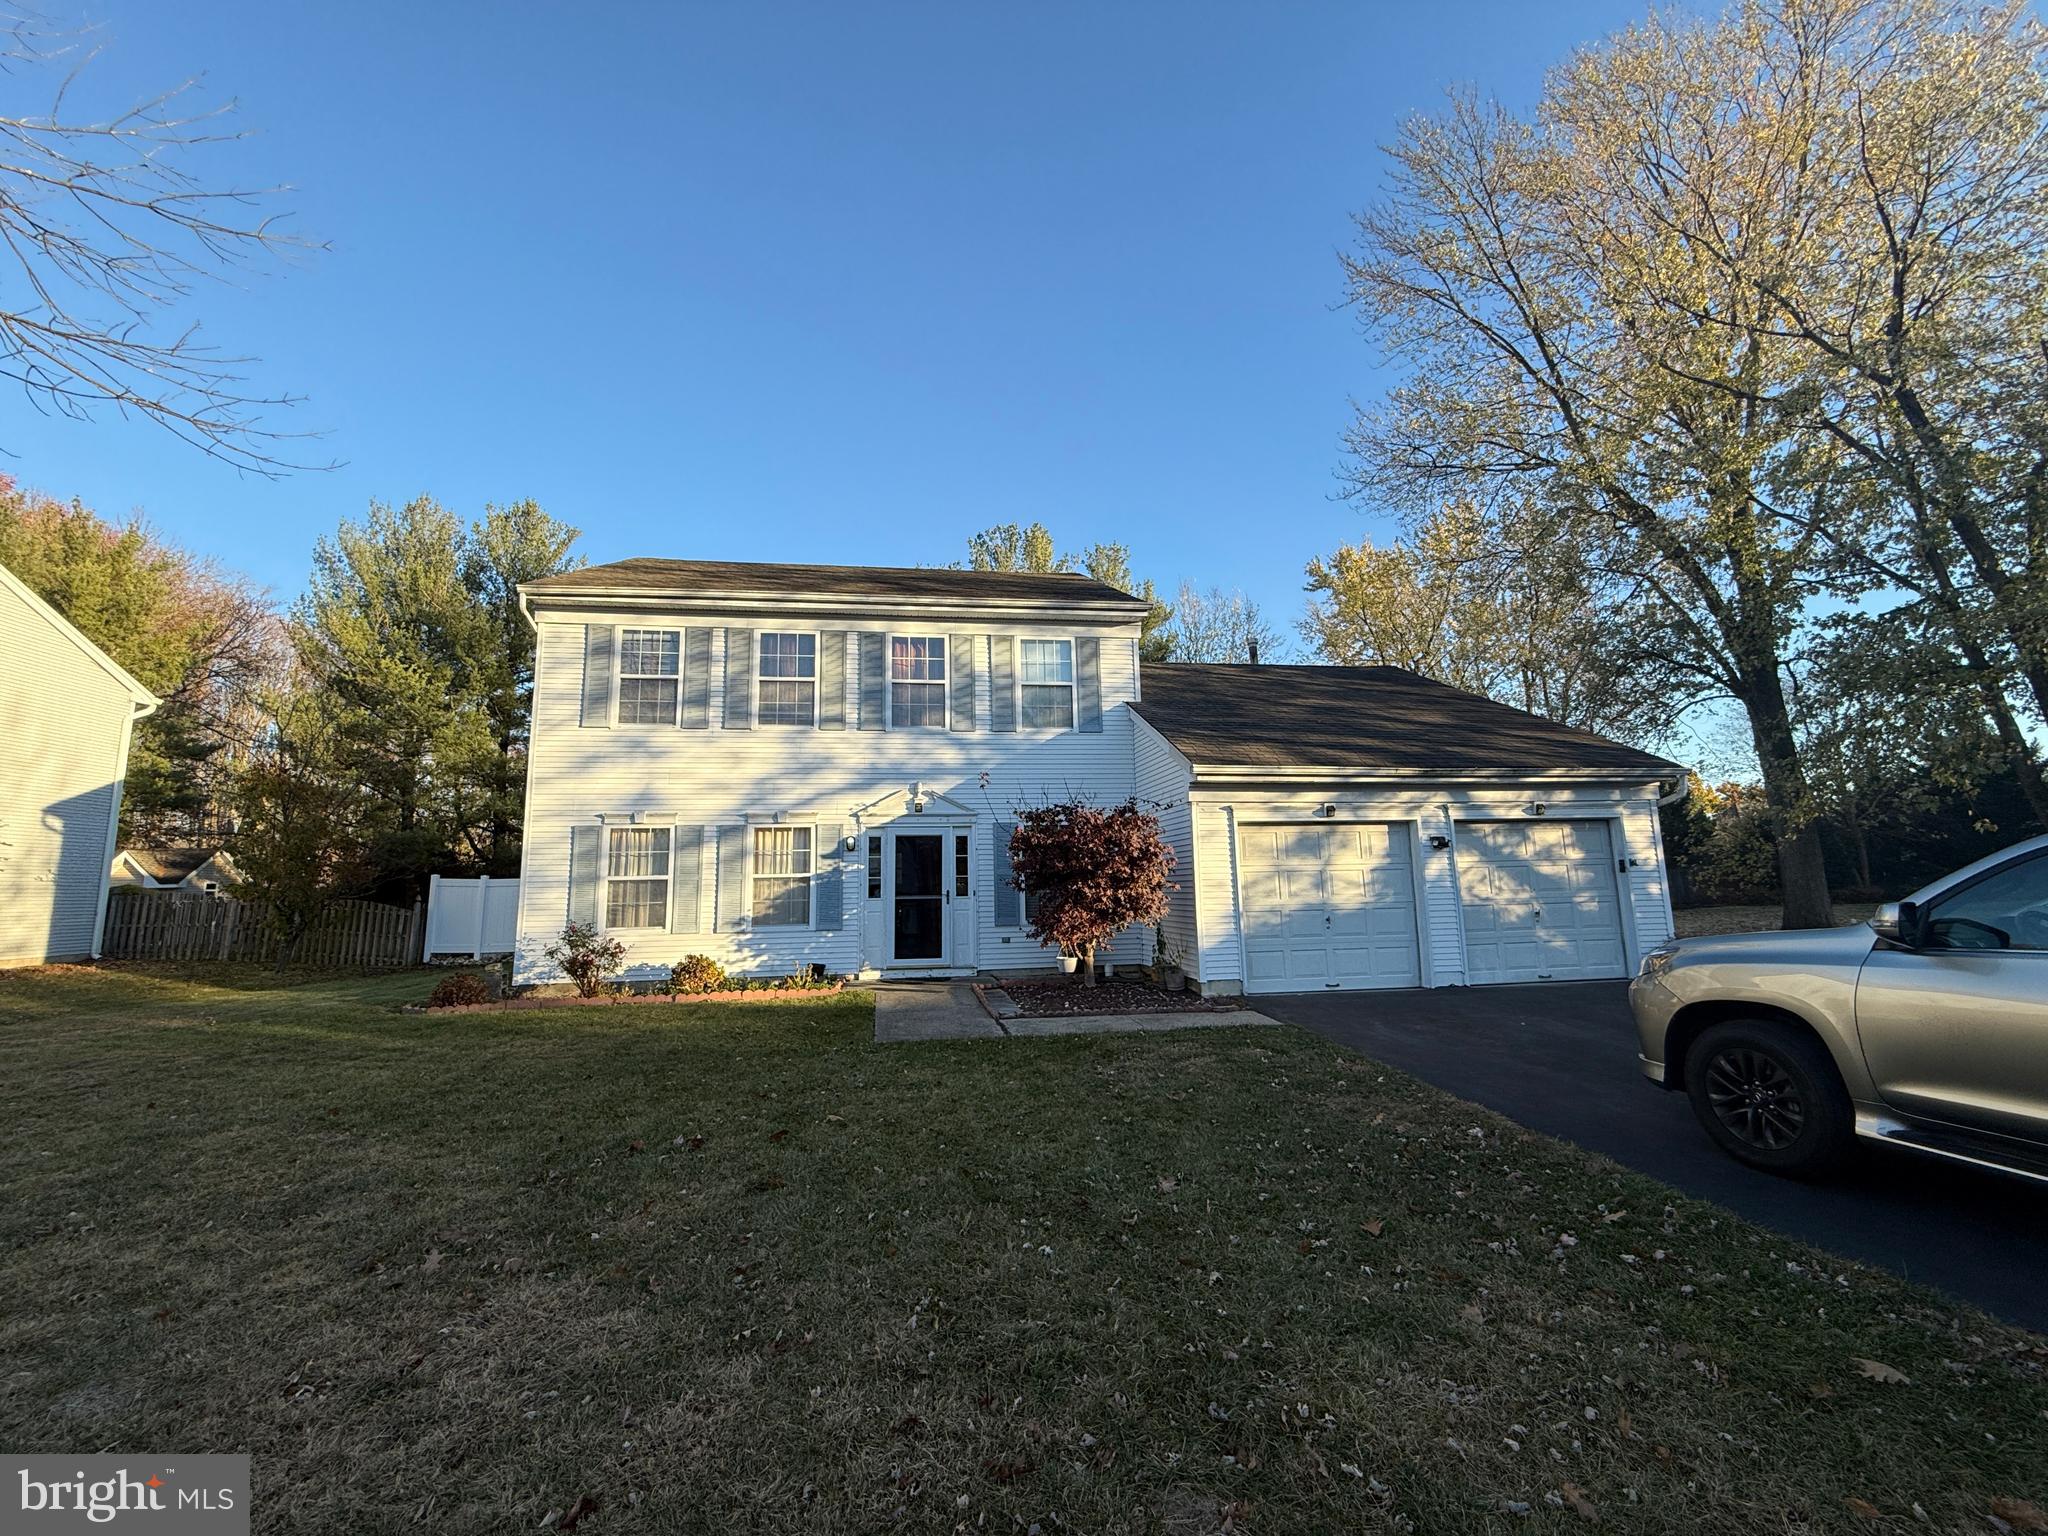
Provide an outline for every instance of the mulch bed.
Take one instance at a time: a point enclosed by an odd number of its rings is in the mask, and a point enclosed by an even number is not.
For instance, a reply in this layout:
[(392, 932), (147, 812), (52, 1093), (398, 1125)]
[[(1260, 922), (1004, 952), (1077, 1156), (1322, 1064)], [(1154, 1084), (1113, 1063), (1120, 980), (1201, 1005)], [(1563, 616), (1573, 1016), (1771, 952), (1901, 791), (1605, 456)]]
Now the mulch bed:
[(1213, 1000), (1188, 991), (1169, 993), (1145, 982), (1108, 980), (1089, 988), (1077, 980), (1004, 982), (1000, 990), (1016, 1003), (1023, 1017), (1053, 1017), (1075, 1015), (1229, 1011), (1241, 1006), (1233, 1001)]

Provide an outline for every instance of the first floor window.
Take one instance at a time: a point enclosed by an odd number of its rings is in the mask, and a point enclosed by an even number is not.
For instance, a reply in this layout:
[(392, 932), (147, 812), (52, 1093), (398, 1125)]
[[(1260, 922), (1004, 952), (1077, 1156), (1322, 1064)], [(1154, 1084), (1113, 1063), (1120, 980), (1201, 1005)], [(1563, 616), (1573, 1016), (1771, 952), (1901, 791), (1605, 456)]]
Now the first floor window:
[(618, 697), (618, 719), (621, 724), (676, 724), (679, 684), (680, 633), (672, 630), (623, 629), (619, 632)]
[(1019, 648), (1020, 722), (1027, 728), (1071, 728), (1074, 723), (1074, 682), (1073, 643), (1067, 639), (1022, 639)]
[(817, 637), (811, 633), (762, 633), (758, 653), (759, 683), (759, 724), (813, 726), (816, 718)]
[(807, 927), (811, 920), (811, 878), (813, 871), (813, 833), (810, 827), (771, 826), (754, 829), (751, 912), (753, 927)]
[(609, 830), (605, 910), (607, 929), (661, 929), (666, 927), (670, 875), (671, 829), (667, 827), (622, 827)]
[(947, 724), (947, 668), (946, 639), (942, 636), (895, 636), (891, 638), (890, 676), (891, 684), (891, 726), (897, 728), (926, 726), (944, 728)]

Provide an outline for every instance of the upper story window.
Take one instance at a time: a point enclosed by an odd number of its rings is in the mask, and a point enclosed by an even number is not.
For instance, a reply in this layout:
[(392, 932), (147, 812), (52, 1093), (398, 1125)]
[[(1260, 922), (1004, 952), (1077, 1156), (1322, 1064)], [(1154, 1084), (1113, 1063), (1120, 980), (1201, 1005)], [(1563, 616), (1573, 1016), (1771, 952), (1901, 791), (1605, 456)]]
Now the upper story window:
[(1025, 728), (1071, 728), (1074, 724), (1074, 670), (1073, 641), (1066, 639), (1023, 639), (1019, 643), (1020, 719)]
[(763, 725), (790, 725), (809, 726), (815, 724), (817, 707), (817, 636), (810, 633), (768, 633), (760, 635), (757, 660), (759, 683), (758, 722)]
[(943, 728), (947, 725), (947, 642), (944, 636), (891, 636), (890, 647), (891, 725), (898, 728), (927, 726)]
[(605, 926), (609, 929), (662, 929), (666, 927), (670, 877), (671, 829), (667, 827), (622, 827), (609, 830), (605, 899)]
[(619, 636), (618, 719), (621, 724), (676, 724), (679, 694), (680, 632), (671, 630), (622, 629)]
[(813, 867), (813, 829), (809, 827), (770, 826), (754, 828), (751, 909), (753, 927), (789, 926), (806, 928), (811, 920), (811, 890)]

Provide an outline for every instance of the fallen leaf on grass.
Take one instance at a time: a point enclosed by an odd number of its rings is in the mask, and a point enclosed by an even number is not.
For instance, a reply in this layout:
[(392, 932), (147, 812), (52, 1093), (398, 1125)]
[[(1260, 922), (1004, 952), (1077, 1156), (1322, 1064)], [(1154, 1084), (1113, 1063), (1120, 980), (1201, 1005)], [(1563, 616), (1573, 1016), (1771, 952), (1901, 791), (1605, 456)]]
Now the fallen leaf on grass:
[(1376, 1218), (1362, 1223), (1362, 1230), (1372, 1237), (1377, 1238), (1382, 1234), (1385, 1224), (1382, 1219)]
[(1471, 1303), (1459, 1309), (1459, 1317), (1469, 1323), (1478, 1324), (1484, 1322), (1484, 1314), (1478, 1303)]
[(1873, 1503), (1856, 1496), (1846, 1496), (1843, 1501), (1845, 1507), (1853, 1514), (1865, 1520), (1876, 1520), (1882, 1518), (1882, 1513)]
[(645, 1149), (644, 1140), (635, 1137), (627, 1144), (627, 1155), (641, 1154)]
[(789, 1134), (787, 1129), (780, 1129), (770, 1134), (767, 1139), (772, 1143), (779, 1143), (785, 1140)]
[(593, 1496), (586, 1493), (579, 1496), (559, 1521), (556, 1528), (561, 1531), (572, 1531), (584, 1517), (596, 1513), (599, 1507), (599, 1501)]
[(443, 1264), (443, 1256), (437, 1248), (429, 1251), (422, 1263), (421, 1267), (424, 1272), (432, 1273)]
[(1160, 1176), (1157, 1181), (1158, 1188), (1161, 1192), (1170, 1193), (1176, 1190), (1178, 1186), (1177, 1178), (1170, 1176)]
[(1887, 1385), (1910, 1385), (1910, 1378), (1892, 1366), (1883, 1362), (1859, 1357), (1850, 1357), (1851, 1362), (1865, 1378)]
[(1991, 1500), (1990, 1512), (1996, 1518), (2005, 1522), (2017, 1531), (2032, 1533), (2048, 1532), (2048, 1514), (2032, 1501), (2012, 1498), (1998, 1497)]
[(1583, 1489), (1568, 1481), (1561, 1484), (1560, 1492), (1566, 1503), (1581, 1519), (1591, 1523), (1598, 1523), (1600, 1519), (1599, 1509), (1590, 1501)]
[(997, 1483), (1006, 1485), (1025, 1477), (1037, 1469), (1030, 1462), (1011, 1460), (996, 1461), (992, 1460), (984, 1463), (984, 1471)]
[(1807, 1391), (1810, 1396), (1816, 1399), (1823, 1399), (1830, 1398), (1834, 1395), (1834, 1390), (1830, 1384), (1824, 1380), (1818, 1379), (1808, 1386)]

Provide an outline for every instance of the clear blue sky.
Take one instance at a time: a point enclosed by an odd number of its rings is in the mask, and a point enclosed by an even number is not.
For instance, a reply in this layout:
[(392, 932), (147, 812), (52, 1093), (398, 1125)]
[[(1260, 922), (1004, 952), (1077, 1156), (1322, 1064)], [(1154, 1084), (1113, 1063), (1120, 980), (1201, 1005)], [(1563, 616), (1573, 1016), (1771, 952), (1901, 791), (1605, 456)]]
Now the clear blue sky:
[(1639, 3), (1320, 4), (483, 6), (100, 0), (107, 52), (88, 77), (96, 103), (200, 74), (258, 136), (211, 162), (221, 178), (293, 183), (297, 227), (334, 247), (299, 271), (196, 295), (191, 311), (218, 345), (261, 356), (260, 383), (310, 397), (287, 420), (328, 434), (305, 451), (344, 466), (272, 482), (239, 476), (139, 422), (51, 422), (14, 396), (0, 397), (0, 439), (22, 481), (151, 523), (292, 597), (315, 538), (369, 502), (429, 492), (460, 511), (530, 495), (579, 528), (592, 562), (632, 555), (940, 564), (963, 558), (966, 535), (993, 522), (1044, 520), (1064, 544), (1124, 540), (1141, 575), (1239, 586), (1291, 626), (1307, 557), (1386, 525), (1334, 498), (1349, 403), (1385, 387), (1377, 352), (1344, 308), (1335, 253), (1383, 175), (1378, 148), (1400, 119), (1463, 81), (1526, 104), (1550, 62), (1642, 13)]

